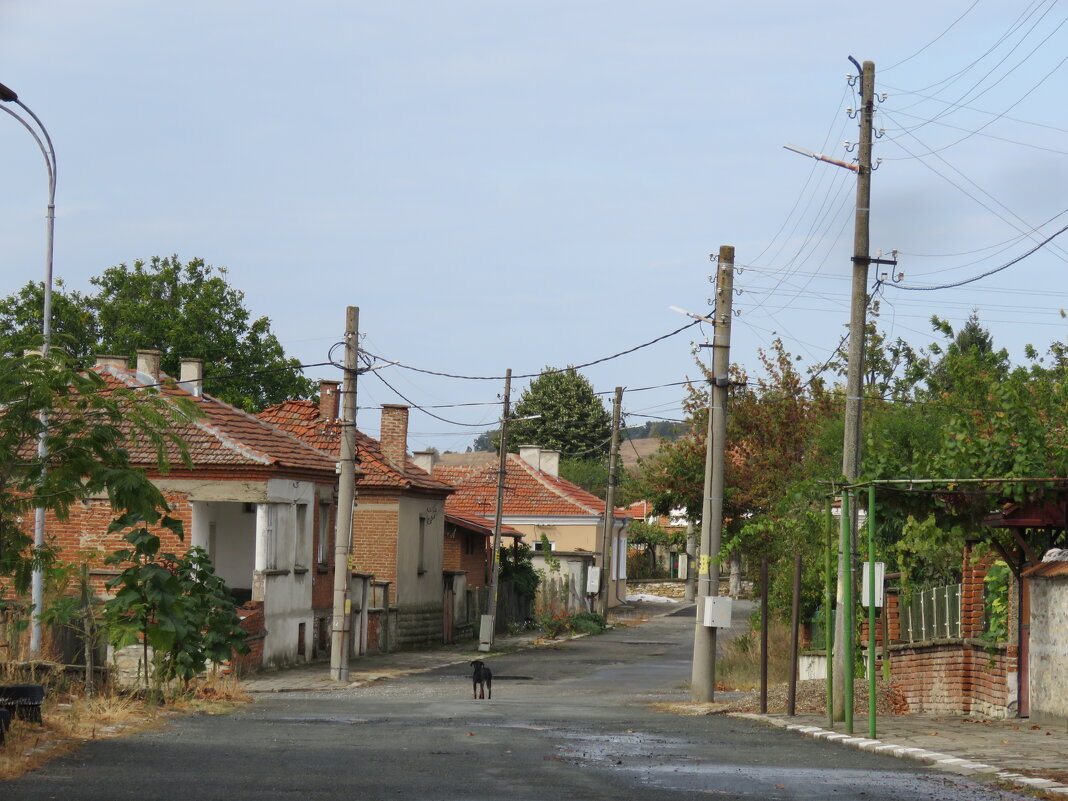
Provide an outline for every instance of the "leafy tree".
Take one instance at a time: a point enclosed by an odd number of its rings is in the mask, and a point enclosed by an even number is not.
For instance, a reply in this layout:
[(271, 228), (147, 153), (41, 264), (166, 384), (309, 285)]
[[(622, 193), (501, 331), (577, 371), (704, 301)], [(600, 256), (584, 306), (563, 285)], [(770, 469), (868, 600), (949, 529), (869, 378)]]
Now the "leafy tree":
[[(113, 508), (122, 513), (149, 519), (168, 508), (164, 498), (139, 467), (132, 465), (127, 447), (131, 441), (145, 443), (155, 448), (160, 468), (166, 469), (168, 448), (183, 452), (183, 443), (168, 431), (173, 422), (197, 415), (192, 406), (168, 404), (154, 392), (111, 387), (106, 392), (102, 378), (93, 373), (81, 374), (64, 354), (55, 350), (48, 359), (35, 354), (0, 354), (0, 578), (10, 579), (17, 594), (26, 593), (33, 568), (48, 568), (56, 559), (52, 547), (35, 548), (24, 520), (33, 520), (34, 508), (41, 507), (65, 520), (72, 504), (95, 495), (107, 494)], [(37, 457), (37, 441), (44, 428), (41, 411), (47, 420), (47, 460)]]
[(105, 604), (105, 615), (112, 644), (120, 648), (140, 641), (143, 649), (143, 677), (146, 691), (150, 688), (149, 648), (153, 649), (153, 679), (157, 687), (175, 678), (187, 683), (205, 670), (208, 661), (220, 662), (231, 657), (232, 652), (247, 653), (246, 634), (240, 627), (232, 598), (222, 579), (216, 575), (207, 552), (197, 546), (181, 557), (160, 551), (161, 541), (147, 523), (154, 523), (180, 534), (180, 522), (166, 517), (148, 520), (136, 520), (127, 515), (116, 520), (111, 527), (112, 532), (131, 528), (123, 537), (131, 547), (116, 552), (108, 557), (107, 564), (128, 566), (109, 582), (108, 587), (116, 592)]
[(657, 549), (661, 547), (676, 547), (685, 546), (686, 532), (669, 532), (657, 523), (651, 523), (640, 520), (634, 520), (627, 527), (628, 544), (644, 551), (648, 558), (642, 574), (633, 576), (653, 578), (660, 577), (660, 571), (657, 560)]
[[(206, 384), (212, 395), (250, 412), (293, 397), (311, 397), (315, 386), (300, 373), (298, 360), (287, 357), (271, 329), (268, 317), (253, 318), (244, 304), (244, 293), (227, 283), (225, 268), (215, 268), (196, 258), (184, 264), (175, 256), (112, 266), (90, 281), (98, 290), (89, 296), (66, 290), (61, 284), (53, 295), (56, 340), (84, 365), (93, 354), (105, 352), (133, 357), (138, 349), (161, 350), (163, 371), (177, 377), (181, 358), (203, 358)], [(0, 302), (0, 342), (4, 351), (17, 353), (40, 332), (41, 285), (32, 283)]]
[(480, 434), (474, 439), (471, 449), (476, 452), (496, 452), (499, 450), (500, 432), (498, 428), (493, 430), (484, 432)]
[(522, 444), (531, 444), (561, 451), (562, 455), (574, 457), (591, 457), (607, 454), (611, 430), (610, 416), (588, 380), (571, 367), (562, 370), (546, 367), (522, 394), (514, 409), (513, 415), (518, 418), (539, 415), (538, 419), (517, 421), (509, 427), (509, 448), (514, 451)]

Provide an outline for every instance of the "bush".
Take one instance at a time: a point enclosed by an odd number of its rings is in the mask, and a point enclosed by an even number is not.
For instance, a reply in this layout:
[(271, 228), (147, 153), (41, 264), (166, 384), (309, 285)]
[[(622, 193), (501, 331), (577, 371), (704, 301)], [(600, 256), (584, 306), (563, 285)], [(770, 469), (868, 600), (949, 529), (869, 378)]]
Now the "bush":
[(596, 613), (583, 611), (572, 614), (568, 614), (560, 612), (546, 612), (535, 616), (535, 622), (538, 628), (550, 639), (555, 639), (563, 634), (599, 634), (607, 627), (604, 617)]

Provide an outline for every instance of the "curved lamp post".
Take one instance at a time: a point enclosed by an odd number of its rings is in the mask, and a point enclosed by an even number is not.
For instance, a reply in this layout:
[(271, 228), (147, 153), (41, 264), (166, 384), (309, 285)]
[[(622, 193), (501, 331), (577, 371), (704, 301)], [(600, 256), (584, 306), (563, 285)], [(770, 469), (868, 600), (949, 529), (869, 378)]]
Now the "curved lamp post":
[[(42, 329), (42, 355), (47, 358), (50, 352), (52, 321), (53, 250), (55, 213), (56, 159), (52, 142), (46, 128), (36, 114), (18, 98), (17, 93), (0, 83), (0, 102), (6, 104), (13, 103), (20, 107), (36, 125), (36, 129), (25, 117), (5, 105), (0, 105), (0, 109), (16, 119), (34, 138), (45, 160), (48, 177), (48, 202), (46, 218), (46, 249)], [(37, 566), (32, 572), (31, 601), (33, 605), (30, 634), (30, 658), (40, 658), (42, 634), (40, 616), (43, 605), (43, 571)], [(45, 509), (38, 506), (35, 510), (34, 545), (36, 551), (45, 545), (44, 537)], [(43, 465), (48, 456), (47, 443), (48, 423), (47, 412), (40, 413), (41, 429), (38, 439), (38, 456)]]

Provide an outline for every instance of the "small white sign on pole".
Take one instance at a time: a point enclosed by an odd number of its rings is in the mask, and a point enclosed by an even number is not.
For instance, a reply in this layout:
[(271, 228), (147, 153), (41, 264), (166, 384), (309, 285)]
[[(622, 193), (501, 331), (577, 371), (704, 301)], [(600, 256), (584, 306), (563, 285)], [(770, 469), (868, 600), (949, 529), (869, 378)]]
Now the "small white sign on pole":
[(586, 594), (597, 594), (600, 590), (600, 578), (601, 568), (591, 565), (587, 573)]
[[(884, 593), (885, 563), (881, 562), (875, 562), (875, 607), (884, 607)], [(864, 562), (862, 565), (862, 578), (861, 597), (862, 605), (865, 607), (869, 606), (870, 592), (869, 587), (870, 563)]]
[(705, 600), (705, 609), (702, 623), (706, 627), (729, 628), (731, 624), (732, 606), (732, 599), (728, 597), (708, 596)]

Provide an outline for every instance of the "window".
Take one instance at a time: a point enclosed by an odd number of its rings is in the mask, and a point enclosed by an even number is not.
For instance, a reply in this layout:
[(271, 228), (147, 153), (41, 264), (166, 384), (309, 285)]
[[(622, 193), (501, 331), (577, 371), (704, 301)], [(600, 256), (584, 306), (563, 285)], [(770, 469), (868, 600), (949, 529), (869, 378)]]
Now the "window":
[(307, 521), (307, 504), (296, 504), (295, 510), (294, 553), (293, 563), (295, 567), (306, 567), (309, 555)]
[(425, 557), (427, 520), (426, 516), (420, 514), (419, 521), (418, 546), (418, 566), (417, 571), (419, 575), (426, 573)]
[(330, 505), (322, 502), (319, 506), (318, 534), (317, 555), (317, 563), (324, 566), (328, 564), (331, 545), (332, 543), (330, 519)]

